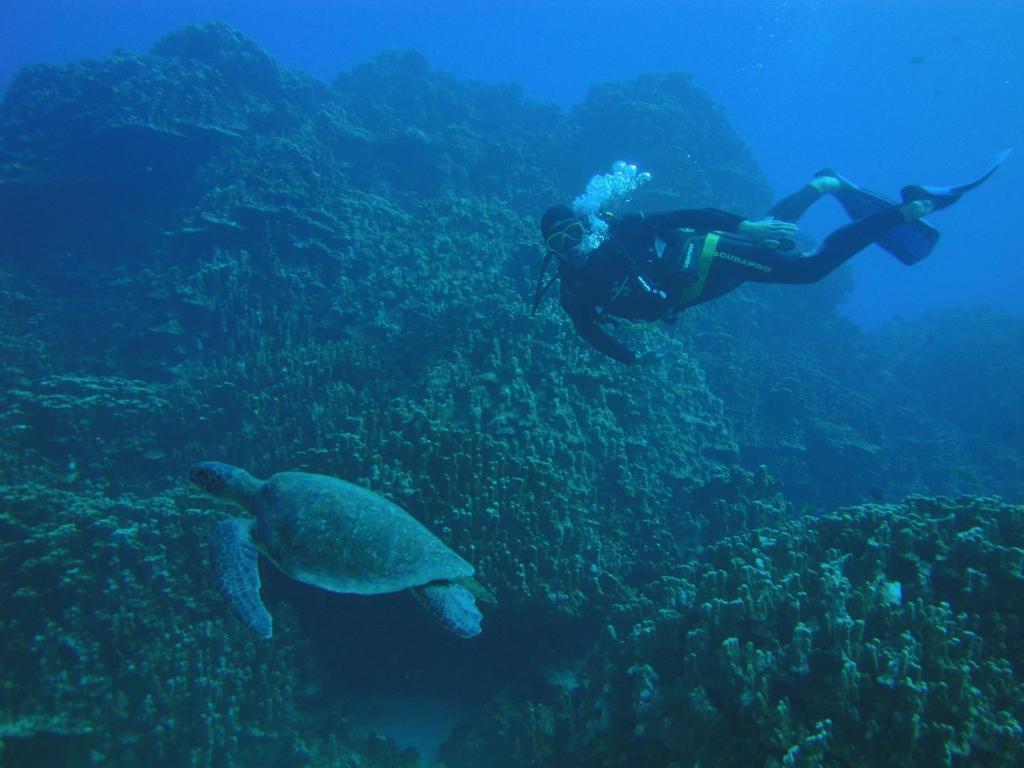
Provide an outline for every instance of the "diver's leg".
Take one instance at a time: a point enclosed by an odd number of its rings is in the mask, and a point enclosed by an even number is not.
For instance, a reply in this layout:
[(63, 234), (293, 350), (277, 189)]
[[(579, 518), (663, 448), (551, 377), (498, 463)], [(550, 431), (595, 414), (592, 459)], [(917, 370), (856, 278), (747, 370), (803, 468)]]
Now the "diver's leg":
[(917, 201), (899, 205), (893, 205), (861, 220), (852, 222), (831, 233), (813, 253), (799, 257), (782, 257), (770, 272), (762, 273), (761, 282), (804, 284), (816, 282), (822, 279), (870, 244), (875, 242), (891, 230), (908, 222), (915, 221), (931, 211), (932, 207), (928, 201)]
[[(890, 253), (905, 264), (912, 265), (925, 258), (932, 252), (940, 237), (939, 231), (925, 220), (913, 220), (894, 228), (877, 239), (877, 245)], [(836, 174), (836, 178), (841, 182), (841, 186), (834, 196), (853, 221), (863, 219), (898, 203), (883, 196), (860, 187)]]
[(744, 238), (726, 235), (721, 235), (717, 240), (714, 257), (700, 295), (685, 306), (690, 306), (710, 301), (730, 292), (746, 282), (777, 282), (770, 277), (773, 271), (789, 262), (799, 260), (797, 256), (758, 244)]
[(797, 222), (813, 203), (825, 195), (835, 193), (841, 188), (842, 184), (838, 177), (829, 168), (819, 172), (809, 183), (790, 195), (775, 203), (766, 215), (775, 219), (792, 223)]
[(853, 222), (831, 233), (815, 251), (809, 254), (794, 255), (737, 238), (721, 237), (701, 302), (727, 291), (716, 290), (720, 284), (730, 290), (742, 282), (805, 284), (819, 281), (836, 269), (861, 250), (893, 229), (910, 221), (914, 221), (930, 212), (931, 206), (926, 200), (889, 207), (863, 219)]
[(814, 253), (797, 255), (760, 245), (740, 237), (722, 235), (718, 238), (712, 263), (699, 296), (685, 302), (681, 307), (704, 303), (730, 292), (746, 282), (794, 284), (805, 284), (819, 281), (836, 269), (861, 250), (894, 228), (909, 222), (915, 221), (931, 212), (933, 206), (927, 200), (891, 206), (868, 217), (851, 223), (831, 233)]

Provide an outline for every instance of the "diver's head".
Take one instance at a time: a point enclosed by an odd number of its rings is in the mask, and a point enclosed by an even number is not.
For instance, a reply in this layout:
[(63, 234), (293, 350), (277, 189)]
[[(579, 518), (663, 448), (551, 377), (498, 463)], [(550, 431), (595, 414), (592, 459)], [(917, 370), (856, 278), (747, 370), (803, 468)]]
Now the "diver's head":
[[(586, 255), (581, 247), (586, 236), (586, 227), (569, 206), (557, 205), (546, 210), (541, 217), (540, 227), (547, 249), (538, 277), (531, 314), (536, 312), (544, 295), (553, 283), (561, 276), (565, 276), (585, 265)], [(559, 265), (556, 275), (544, 283), (546, 272), (553, 258), (557, 258)]]
[(586, 228), (570, 207), (563, 205), (557, 205), (550, 208), (543, 214), (540, 224), (541, 232), (548, 250), (561, 261), (565, 261), (580, 248), (586, 235)]

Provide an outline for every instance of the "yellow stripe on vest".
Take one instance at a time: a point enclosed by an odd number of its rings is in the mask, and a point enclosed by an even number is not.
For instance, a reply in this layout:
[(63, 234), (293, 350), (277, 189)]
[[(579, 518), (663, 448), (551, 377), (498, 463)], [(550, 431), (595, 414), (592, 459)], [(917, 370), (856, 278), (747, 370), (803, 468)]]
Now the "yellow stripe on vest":
[(697, 299), (703, 291), (710, 269), (711, 265), (717, 254), (717, 248), (720, 237), (716, 234), (710, 233), (705, 236), (703, 246), (699, 257), (698, 272), (698, 277), (681, 296), (679, 300), (679, 308), (686, 307)]

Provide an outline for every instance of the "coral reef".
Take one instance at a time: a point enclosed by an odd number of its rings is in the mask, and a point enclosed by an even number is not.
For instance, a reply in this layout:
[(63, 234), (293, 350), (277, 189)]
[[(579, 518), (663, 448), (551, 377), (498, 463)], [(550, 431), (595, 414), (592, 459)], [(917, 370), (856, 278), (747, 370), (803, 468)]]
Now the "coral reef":
[[(573, 120), (555, 108), (529, 103), (518, 91), (456, 81), (409, 53), (386, 54), (341, 76), (331, 88), (278, 68), (258, 47), (221, 25), (207, 25), (172, 34), (145, 56), (121, 53), (108, 60), (26, 70), (14, 81), (0, 110), (0, 232), (6, 245), (4, 327), (24, 330), (3, 364), (3, 471), (10, 488), (51, 488), (84, 506), (165, 494), (195, 458), (224, 458), (262, 475), (289, 467), (335, 474), (393, 497), (475, 564), (504, 611), (487, 621), (496, 633), (593, 621), (678, 554), (662, 508), (708, 483), (744, 482), (720, 401), (708, 390), (698, 365), (677, 345), (674, 361), (656, 373), (650, 398), (632, 396), (637, 379), (591, 357), (552, 308), (530, 320), (523, 299), (535, 250), (534, 217), (541, 204), (568, 192), (572, 168), (584, 168), (585, 147), (572, 147)], [(122, 612), (138, 618), (123, 630), (140, 645), (164, 630), (141, 591), (113, 580), (90, 558), (67, 595), (108, 594), (91, 616), (106, 627)], [(167, 657), (166, 678), (194, 652), (210, 663), (248, 670), (258, 649), (231, 646), (232, 619), (220, 602), (202, 605), (203, 637), (169, 635), (168, 643), (196, 649), (171, 653), (158, 643), (153, 658)], [(183, 601), (210, 591), (205, 561), (195, 557), (213, 523), (194, 516), (195, 529), (160, 529), (166, 551), (177, 558), (159, 570), (164, 582), (190, 558), (195, 576), (173, 584)], [(286, 682), (302, 665), (280, 650), (267, 674), (285, 681), (275, 695), (264, 686), (251, 695), (298, 723), (300, 708)], [(40, 671), (10, 689), (26, 709), (11, 720), (58, 718), (64, 705), (32, 692)], [(102, 666), (95, 693), (59, 680), (54, 695), (74, 698), (86, 728), (92, 700), (115, 687), (116, 671)], [(137, 724), (104, 711), (112, 730), (88, 747), (109, 758)], [(153, 718), (193, 710), (210, 689), (192, 699), (154, 696)], [(24, 527), (10, 530), (6, 569), (22, 562)], [(172, 756), (171, 733), (156, 732), (144, 749)], [(212, 723), (181, 738), (183, 746), (217, 734)], [(12, 652), (33, 656), (30, 637), (18, 633)], [(338, 664), (340, 650), (324, 645), (322, 665)], [(116, 644), (101, 633), (90, 642), (99, 652)], [(639, 104), (657, 95), (626, 89), (624, 95)], [(59, 643), (56, 618), (41, 636)], [(216, 694), (232, 701), (236, 692), (228, 680)], [(115, 557), (103, 537), (94, 557)], [(66, 545), (44, 527), (58, 554)], [(284, 729), (279, 746), (300, 740)], [(145, 576), (126, 566), (124, 579)]]
[[(668, 348), (664, 365), (641, 371), (623, 368), (587, 349), (551, 301), (531, 318), (526, 303), (538, 254), (536, 216), (545, 205), (574, 197), (592, 173), (623, 157), (655, 172), (635, 206), (713, 205), (753, 214), (765, 209), (771, 194), (753, 159), (710, 98), (677, 72), (598, 86), (570, 113), (526, 99), (517, 88), (459, 81), (410, 52), (387, 52), (325, 84), (279, 66), (258, 45), (220, 24), (173, 32), (145, 55), (118, 52), (107, 60), (28, 68), (14, 79), (0, 107), (0, 483), (0, 569), (10, 577), (0, 627), (7, 639), (0, 735), (12, 766), (46, 749), (68, 764), (129, 764), (144, 753), (178, 765), (338, 764), (406, 765), (415, 757), (346, 729), (316, 671), (359, 669), (390, 685), (415, 673), (391, 659), (412, 654), (393, 633), (351, 630), (307, 595), (267, 579), (281, 636), (270, 649), (251, 642), (212, 590), (202, 544), (220, 512), (179, 488), (184, 469), (195, 459), (224, 459), (263, 476), (288, 467), (344, 477), (393, 498), (470, 561), (501, 607), (488, 613), (476, 651), (420, 641), (422, 656), (460, 667), (485, 701), (531, 670), (596, 652), (550, 700), (518, 690), (494, 698), (448, 747), (454, 764), (502, 742), (509, 765), (551, 760), (569, 742), (591, 756), (643, 753), (652, 762), (691, 744), (666, 716), (683, 707), (712, 734), (746, 690), (741, 750), (797, 765), (835, 753), (861, 709), (800, 709), (815, 700), (791, 648), (803, 648), (814, 680), (835, 679), (820, 644), (864, 624), (879, 664), (917, 664), (913, 685), (936, 682), (921, 649), (892, 632), (960, 631), (960, 613), (946, 615), (914, 579), (878, 568), (871, 592), (840, 565), (830, 566), (842, 593), (799, 548), (838, 534), (825, 521), (790, 523), (795, 506), (821, 507), (912, 491), (1020, 494), (1019, 392), (986, 361), (951, 371), (945, 361), (969, 348), (975, 335), (996, 339), (1019, 366), (1019, 323), (1000, 316), (930, 321), (867, 337), (837, 316), (847, 278), (801, 289), (742, 291), (686, 315), (675, 328), (619, 327), (638, 346)], [(1017, 718), (1006, 676), (985, 661), (960, 687), (919, 718), (933, 756), (942, 743), (996, 755)], [(847, 648), (869, 716), (875, 671), (863, 638)], [(1006, 419), (950, 399), (963, 386), (992, 392)], [(984, 628), (974, 658), (1015, 660)], [(945, 535), (918, 503), (908, 515), (937, 541)], [(874, 507), (850, 515), (876, 523), (904, 508)], [(907, 707), (918, 706), (901, 673), (889, 687)], [(792, 608), (803, 573), (815, 599)], [(703, 652), (722, 674), (712, 681), (694, 660)], [(777, 528), (771, 552), (748, 532)], [(827, 546), (861, 551), (859, 531)], [(437, 666), (416, 679), (427, 688), (446, 676)], [(980, 583), (997, 563), (969, 559)], [(847, 607), (842, 622), (827, 611), (826, 597)], [(906, 550), (881, 544), (875, 564)], [(700, 637), (686, 635), (696, 619), (711, 622)]]
[(443, 750), (448, 768), (477, 765), (484, 753), (516, 756), (508, 765), (784, 766), (1009, 766), (1024, 760), (1024, 693), (1014, 671), (1022, 664), (1019, 605), (1024, 595), (1024, 508), (987, 498), (909, 498), (901, 505), (868, 505), (727, 538), (706, 547), (704, 558), (688, 562), (657, 581), (611, 616), (606, 632), (578, 674), (578, 687), (569, 693), (554, 686), (546, 696), (481, 712), (478, 724), (464, 724)]
[(135, 766), (152, 760), (168, 765), (367, 765), (395, 768), (415, 766), (415, 755), (346, 732), (343, 724), (332, 723), (311, 649), (286, 621), (273, 644), (253, 643), (245, 630), (215, 618), (223, 601), (213, 588), (199, 542), (210, 523), (208, 515), (169, 496), (121, 497), (59, 491), (36, 484), (0, 486), (0, 559), (5, 585), (0, 602), (5, 637), (0, 694), (0, 735), (4, 764), (16, 766), (49, 754), (54, 764)]
[[(38, 333), (55, 370), (31, 377), (9, 395), (20, 449), (56, 482), (106, 482), (113, 489), (165, 486), (164, 466), (181, 466), (198, 457), (221, 456), (265, 474), (288, 465), (348, 477), (390, 494), (474, 556), (490, 586), (514, 603), (542, 597), (560, 612), (577, 614), (606, 590), (607, 572), (629, 580), (633, 566), (647, 572), (675, 552), (671, 542), (633, 533), (660, 530), (661, 503), (722, 473), (737, 454), (717, 400), (693, 360), (680, 350), (673, 364), (654, 374), (656, 393), (646, 400), (630, 396), (634, 379), (591, 357), (551, 310), (530, 322), (521, 298), (527, 270), (518, 254), (534, 250), (533, 203), (556, 196), (552, 186), (584, 150), (559, 151), (574, 129), (570, 118), (508, 90), (461, 82), (432, 70), (414, 53), (387, 54), (342, 76), (331, 89), (267, 66), (266, 57), (231, 30), (214, 25), (175, 33), (128, 67), (124, 58), (25, 72), (5, 102), (6, 130), (38, 123), (34, 140), (9, 141), (5, 149), (30, 169), (35, 154), (23, 146), (73, 145), (77, 110), (49, 111), (30, 85), (53, 71), (53, 90), (86, 80), (105, 82), (103, 105), (78, 105), (95, 125), (213, 125), (236, 136), (195, 167), (192, 178), (166, 194), (132, 266), (91, 258), (95, 242), (79, 252), (74, 225), (61, 227), (81, 261), (61, 264), (62, 284), (47, 270), (33, 284), (55, 327)], [(417, 132), (427, 138), (428, 167), (402, 161), (389, 170), (393, 147)], [(121, 164), (102, 173), (114, 197), (131, 195), (136, 168)], [(221, 110), (178, 108), (198, 80), (212, 80), (210, 105), (226, 100)], [(87, 387), (145, 389), (150, 408), (130, 406), (121, 392), (93, 397)], [(658, 97), (651, 88), (621, 88), (633, 106)], [(682, 77), (666, 79), (677, 99), (691, 87)], [(7, 177), (8, 192), (18, 189), (24, 172)], [(707, 109), (706, 97), (692, 90), (696, 110)], [(263, 120), (272, 104), (288, 118)], [(17, 226), (40, 228), (39, 218), (26, 217)], [(30, 247), (11, 255), (23, 266)], [(245, 67), (256, 67), (252, 79), (237, 76)], [(124, 215), (112, 205), (105, 217)]]
[(595, 158), (607, 166), (624, 155), (644, 169), (658, 169), (659, 187), (657, 194), (665, 207), (696, 207), (713, 206), (754, 216), (766, 210), (771, 202), (760, 172), (744, 145), (731, 129), (720, 107), (706, 94), (694, 88), (689, 76), (663, 73), (643, 76), (627, 83), (609, 83), (593, 87), (585, 101), (574, 109), (573, 115), (579, 125), (578, 140), (586, 148), (591, 168)]

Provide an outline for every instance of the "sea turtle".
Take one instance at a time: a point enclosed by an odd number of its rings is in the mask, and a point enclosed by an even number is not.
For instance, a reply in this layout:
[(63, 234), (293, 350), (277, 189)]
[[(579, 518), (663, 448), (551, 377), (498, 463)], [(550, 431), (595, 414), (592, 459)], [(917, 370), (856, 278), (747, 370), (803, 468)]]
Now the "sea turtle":
[(468, 587), (482, 589), (472, 578), (475, 569), (397, 505), (368, 490), (333, 477), (301, 472), (281, 472), (261, 481), (239, 467), (206, 460), (192, 465), (188, 479), (207, 495), (239, 505), (253, 516), (249, 519), (230, 519), (217, 524), (211, 537), (212, 559), (220, 578), (220, 588), (241, 620), (264, 639), (272, 636), (272, 619), (260, 598), (257, 552), (262, 552), (284, 573), (299, 581), (334, 592), (373, 595), (409, 589), (454, 633), (465, 638), (479, 635), (482, 616)]

